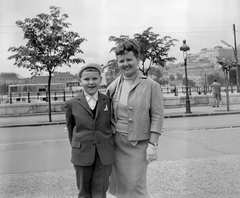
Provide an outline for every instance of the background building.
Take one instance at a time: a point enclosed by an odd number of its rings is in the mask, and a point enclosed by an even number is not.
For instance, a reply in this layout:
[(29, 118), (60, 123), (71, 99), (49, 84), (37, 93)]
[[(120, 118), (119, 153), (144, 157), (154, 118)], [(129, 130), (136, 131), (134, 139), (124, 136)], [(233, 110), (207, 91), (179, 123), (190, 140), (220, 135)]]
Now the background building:
[[(229, 48), (224, 48), (220, 46), (216, 46), (215, 48), (209, 49), (204, 48), (200, 52), (192, 54), (188, 54), (187, 61), (187, 66), (188, 78), (194, 81), (195, 81), (197, 86), (203, 85), (207, 83), (207, 76), (213, 73), (219, 72), (222, 76), (224, 75), (220, 65), (217, 62), (217, 58), (228, 60), (235, 62), (235, 59), (233, 49)], [(165, 75), (172, 75), (177, 76), (177, 74), (182, 74), (180, 75), (185, 76), (184, 64), (183, 63), (180, 63), (176, 64), (170, 64), (166, 66), (166, 70), (164, 74)], [(236, 68), (235, 66), (230, 73), (230, 83), (234, 85), (236, 85)], [(237, 53), (238, 55), (238, 59), (239, 61), (240, 59), (240, 46), (239, 44)], [(177, 84), (181, 83), (182, 82), (177, 82)]]

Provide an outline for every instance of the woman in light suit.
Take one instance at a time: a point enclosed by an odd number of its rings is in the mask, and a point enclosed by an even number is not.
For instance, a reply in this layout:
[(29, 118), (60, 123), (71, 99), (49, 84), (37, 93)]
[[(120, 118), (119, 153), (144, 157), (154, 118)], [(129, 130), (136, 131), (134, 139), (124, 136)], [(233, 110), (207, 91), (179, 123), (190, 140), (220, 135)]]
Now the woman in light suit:
[(110, 187), (109, 192), (118, 198), (148, 198), (149, 196), (146, 187), (146, 183), (147, 167), (148, 163), (157, 159), (157, 149), (159, 136), (161, 135), (164, 115), (163, 114), (163, 99), (160, 87), (156, 82), (142, 75), (138, 69), (140, 58), (140, 49), (138, 43), (132, 39), (119, 44), (115, 51), (117, 59), (118, 65), (122, 73), (115, 81), (111, 83), (107, 89), (107, 93), (112, 99), (116, 131), (114, 136), (115, 142), (115, 148), (114, 152), (115, 156), (115, 162), (110, 180)]

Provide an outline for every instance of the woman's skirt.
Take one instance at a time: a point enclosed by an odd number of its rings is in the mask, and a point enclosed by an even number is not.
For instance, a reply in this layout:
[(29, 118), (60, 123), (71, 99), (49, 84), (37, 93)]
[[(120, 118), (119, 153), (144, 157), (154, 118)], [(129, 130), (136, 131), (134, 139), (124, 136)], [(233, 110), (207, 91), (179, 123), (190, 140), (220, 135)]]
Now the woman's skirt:
[(110, 178), (110, 182), (109, 193), (110, 193), (118, 198), (149, 198), (148, 191), (147, 193), (146, 186), (147, 164), (146, 155), (146, 151), (148, 144), (148, 140), (140, 141), (134, 147), (128, 139), (126, 135), (123, 135), (119, 133), (114, 134), (115, 140), (115, 162), (113, 166), (112, 174)]

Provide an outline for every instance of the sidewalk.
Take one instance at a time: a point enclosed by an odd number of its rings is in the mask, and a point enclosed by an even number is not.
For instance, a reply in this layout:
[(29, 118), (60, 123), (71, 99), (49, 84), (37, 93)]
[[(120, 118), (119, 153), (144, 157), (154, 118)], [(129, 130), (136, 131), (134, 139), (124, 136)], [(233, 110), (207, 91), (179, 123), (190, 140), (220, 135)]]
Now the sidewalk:
[[(52, 125), (65, 124), (65, 114), (63, 113), (53, 113), (52, 116), (52, 122), (49, 122), (49, 119), (48, 114), (37, 114), (17, 115), (10, 117), (1, 117), (0, 120), (0, 128), (7, 127), (12, 127), (31, 126)], [(222, 107), (217, 107), (213, 108), (212, 106), (192, 106), (191, 108), (191, 112), (193, 113), (184, 113), (186, 112), (186, 108), (184, 107), (170, 108), (164, 110), (164, 117), (165, 119), (170, 118), (189, 117), (198, 116), (210, 116), (219, 115), (236, 114), (240, 114), (240, 104), (230, 104), (229, 109), (231, 110), (227, 111), (227, 106), (225, 105), (220, 106)]]

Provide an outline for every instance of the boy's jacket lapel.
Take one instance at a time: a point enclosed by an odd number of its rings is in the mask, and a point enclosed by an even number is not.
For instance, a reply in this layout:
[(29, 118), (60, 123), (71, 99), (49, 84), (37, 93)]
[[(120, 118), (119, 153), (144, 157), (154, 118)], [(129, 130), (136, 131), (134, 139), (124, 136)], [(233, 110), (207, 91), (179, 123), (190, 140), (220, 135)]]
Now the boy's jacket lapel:
[(81, 105), (91, 116), (92, 114), (92, 112), (89, 106), (87, 101), (86, 100), (85, 95), (84, 97), (83, 91), (79, 96), (78, 101), (79, 99), (79, 105)]
[(95, 118), (97, 118), (99, 113), (103, 107), (104, 109), (106, 105), (106, 104), (104, 95), (99, 93), (98, 96), (98, 102), (96, 114)]

